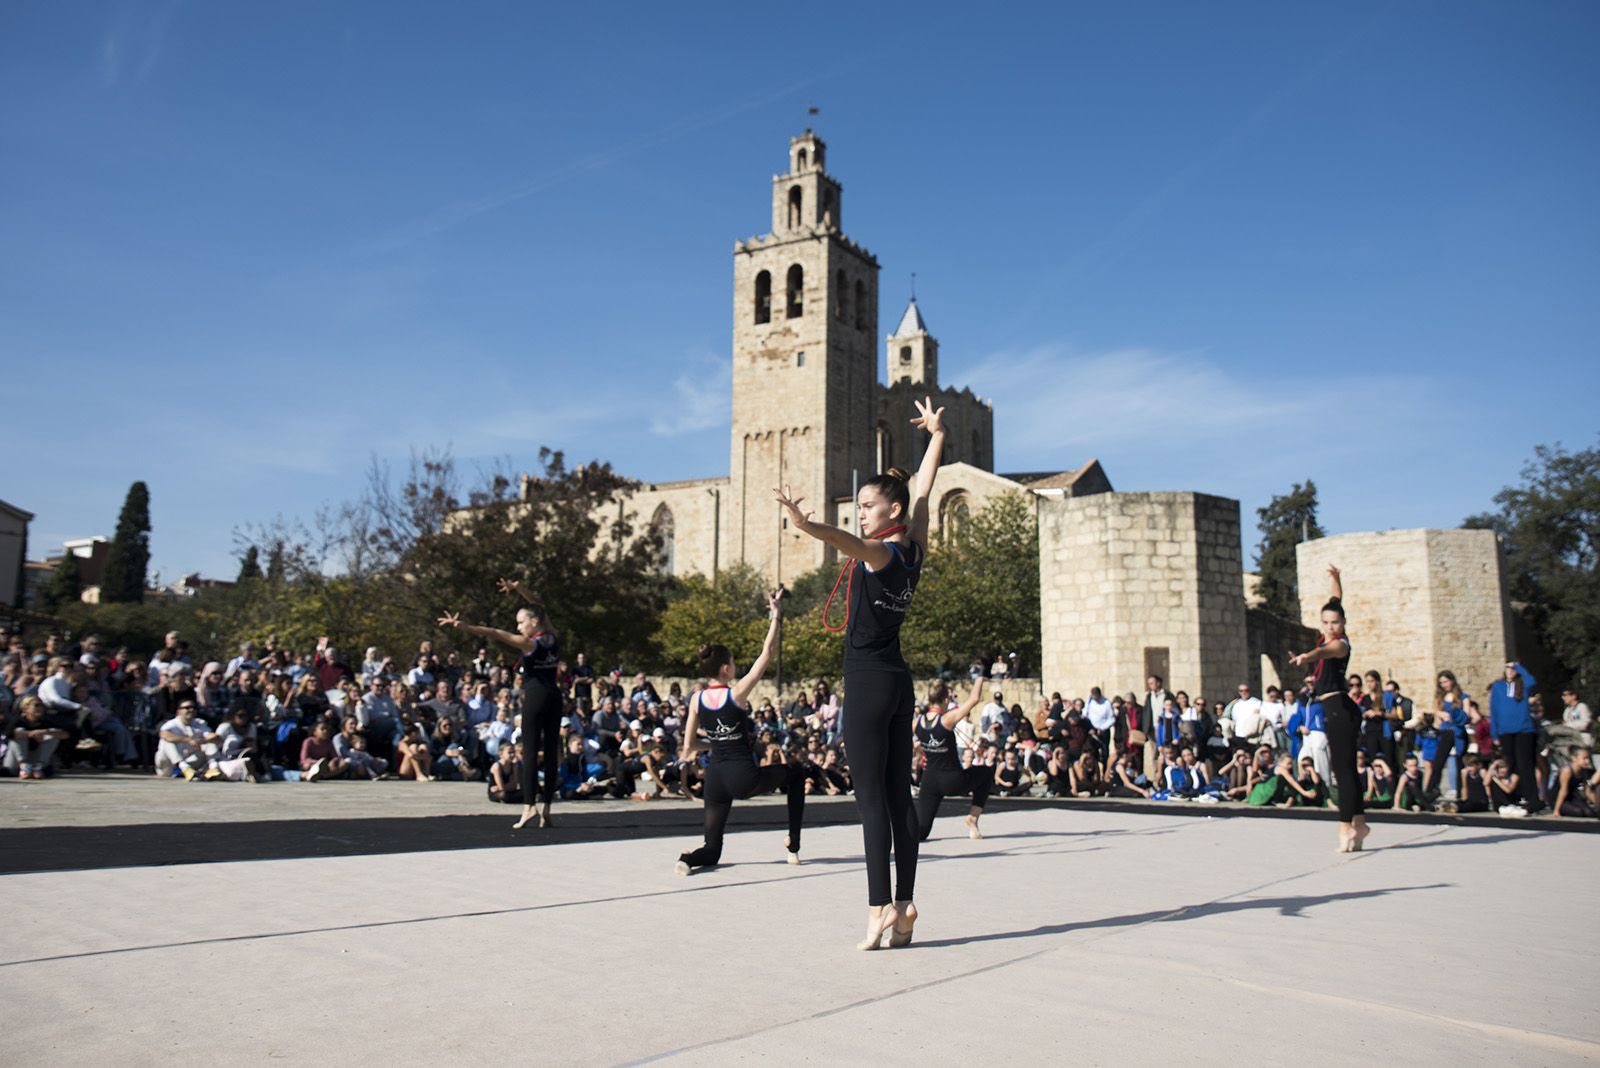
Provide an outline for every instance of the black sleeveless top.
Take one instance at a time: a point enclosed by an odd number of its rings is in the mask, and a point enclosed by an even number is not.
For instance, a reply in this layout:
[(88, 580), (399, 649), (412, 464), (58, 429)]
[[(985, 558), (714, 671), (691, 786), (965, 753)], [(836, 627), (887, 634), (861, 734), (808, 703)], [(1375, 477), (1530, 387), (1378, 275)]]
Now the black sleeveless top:
[(754, 733), (749, 706), (739, 706), (733, 699), (730, 690), (718, 686), (728, 696), (719, 708), (708, 707), (701, 699), (706, 690), (696, 695), (694, 700), (699, 712), (698, 727), (706, 736), (709, 744), (708, 763), (737, 762), (750, 763), (754, 760)]
[(875, 572), (867, 569), (863, 560), (856, 563), (852, 582), (848, 629), (845, 639), (844, 670), (875, 670), (908, 671), (900, 649), (899, 632), (920, 575), (924, 552), (914, 541), (903, 546), (895, 542), (887, 542), (893, 557), (883, 568)]
[(545, 632), (535, 637), (533, 649), (520, 658), (520, 667), (525, 680), (540, 683), (552, 689), (557, 686), (557, 671), (559, 659), (559, 637), (553, 633)]
[(927, 767), (932, 770), (960, 771), (960, 764), (954, 731), (943, 725), (941, 712), (917, 718), (915, 733), (926, 757)]
[[(1327, 658), (1317, 662), (1317, 669), (1313, 677), (1312, 698), (1316, 699), (1333, 692), (1343, 693), (1346, 689), (1348, 666), (1353, 647), (1347, 634), (1341, 640), (1346, 644), (1346, 654), (1341, 658)], [(1319, 638), (1319, 647), (1327, 643)]]
[(1463, 785), (1466, 801), (1487, 804), (1489, 799), (1487, 790), (1484, 784), (1484, 779), (1481, 774), (1463, 775)]

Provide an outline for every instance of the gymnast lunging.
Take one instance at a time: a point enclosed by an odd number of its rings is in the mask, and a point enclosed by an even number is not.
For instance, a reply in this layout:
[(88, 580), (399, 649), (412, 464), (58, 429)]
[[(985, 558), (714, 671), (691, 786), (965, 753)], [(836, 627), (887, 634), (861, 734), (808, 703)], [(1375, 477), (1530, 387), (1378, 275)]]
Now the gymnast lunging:
[(1360, 735), (1362, 712), (1346, 693), (1348, 668), (1352, 647), (1345, 629), (1346, 620), (1342, 602), (1342, 583), (1339, 569), (1331, 564), (1328, 569), (1332, 583), (1331, 597), (1321, 611), (1321, 634), (1317, 648), (1290, 658), (1296, 666), (1315, 664), (1309, 688), (1312, 699), (1311, 713), (1322, 712), (1331, 756), (1331, 768), (1337, 788), (1339, 816), (1339, 853), (1360, 851), (1369, 832), (1364, 812), (1364, 785), (1358, 777), (1356, 754)]
[(969, 813), (964, 819), (970, 839), (982, 839), (979, 822), (994, 781), (993, 769), (982, 764), (963, 769), (957, 750), (955, 727), (968, 718), (982, 697), (985, 678), (975, 679), (969, 698), (959, 706), (949, 707), (949, 687), (943, 682), (935, 683), (930, 692), (928, 712), (916, 719), (915, 736), (926, 758), (915, 807), (919, 830), (919, 842), (928, 840), (940, 804), (945, 798), (970, 794), (972, 799)]
[[(561, 758), (560, 725), (563, 704), (557, 684), (559, 640), (543, 602), (515, 580), (499, 579), (500, 592), (517, 594), (528, 603), (517, 611), (515, 632), (461, 623), (459, 613), (446, 613), (437, 623), (500, 642), (518, 650), (523, 678), (523, 706), (521, 736), (525, 749), (521, 776), (523, 811), (512, 829), (522, 829), (537, 813), (540, 827), (552, 827), (551, 808), (558, 781), (558, 765)], [(541, 767), (543, 771), (542, 787), (538, 777)], [(536, 800), (542, 802), (542, 809), (536, 808)], [(535, 749), (542, 754), (536, 761)]]
[(744, 676), (736, 680), (736, 668), (729, 648), (718, 644), (699, 647), (700, 671), (707, 681), (703, 688), (691, 696), (685, 722), (683, 755), (688, 758), (701, 749), (709, 749), (703, 786), (705, 830), (704, 842), (700, 848), (680, 855), (675, 870), (681, 875), (718, 864), (722, 853), (724, 833), (734, 799), (743, 800), (781, 787), (787, 795), (788, 833), (786, 856), (789, 864), (799, 864), (806, 777), (804, 765), (794, 761), (762, 766), (756, 765), (755, 732), (747, 697), (763, 676), (773, 653), (781, 624), (781, 591), (774, 591), (769, 598), (770, 626), (760, 653)]
[[(929, 398), (917, 405), (919, 416), (910, 421), (930, 436), (913, 491), (904, 472), (892, 468), (859, 487), (855, 514), (865, 537), (813, 519), (787, 487), (773, 492), (795, 529), (820, 540), (848, 556), (839, 580), (847, 579), (845, 621), (837, 628), (824, 624), (844, 632), (845, 741), (863, 833), (869, 892), (868, 934), (857, 948), (876, 951), (887, 933), (894, 947), (910, 944), (917, 911), (912, 903), (918, 854), (919, 830), (910, 792), (914, 698), (911, 675), (900, 651), (899, 631), (918, 581), (926, 552), (929, 520), (928, 503), (945, 441), (942, 412)], [(896, 877), (895, 891), (891, 898), (889, 872), (892, 847)]]

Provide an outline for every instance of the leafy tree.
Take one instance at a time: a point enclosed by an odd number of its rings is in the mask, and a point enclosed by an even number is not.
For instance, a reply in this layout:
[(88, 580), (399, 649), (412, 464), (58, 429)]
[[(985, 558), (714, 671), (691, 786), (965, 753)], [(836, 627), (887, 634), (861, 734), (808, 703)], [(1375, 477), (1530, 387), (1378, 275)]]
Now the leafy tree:
[(721, 571), (715, 584), (708, 576), (690, 575), (681, 581), (677, 596), (662, 611), (655, 641), (661, 651), (662, 665), (675, 672), (693, 675), (698, 669), (698, 647), (705, 642), (728, 645), (741, 670), (745, 670), (759, 652), (767, 629), (766, 588), (763, 577), (746, 564)]
[(1296, 621), (1300, 618), (1296, 552), (1299, 542), (1323, 537), (1324, 533), (1317, 520), (1317, 494), (1314, 482), (1309, 479), (1303, 485), (1297, 482), (1287, 494), (1274, 496), (1266, 506), (1258, 509), (1258, 527), (1263, 537), (1257, 548), (1256, 569), (1261, 577), (1259, 593), (1267, 610), (1283, 619)]
[(286, 562), (284, 544), (280, 541), (273, 541), (269, 549), (266, 576), (267, 580), (272, 583), (280, 583), (284, 581), (286, 576)]
[(237, 579), (237, 583), (243, 583), (264, 577), (259, 560), (259, 548), (252, 544), (247, 547), (241, 560), (241, 564)]
[[(1500, 511), (1467, 518), (1463, 527), (1495, 530), (1503, 539), (1509, 589), (1522, 623), (1546, 653), (1549, 667), (1540, 672), (1541, 689), (1550, 703), (1563, 685), (1572, 683), (1587, 693), (1600, 682), (1600, 574), (1596, 574), (1600, 550), (1600, 446), (1570, 453), (1558, 445), (1536, 447), (1535, 456), (1520, 472), (1521, 483), (1501, 490), (1494, 499)], [(1532, 663), (1539, 659), (1539, 649), (1521, 654)]]
[(963, 661), (978, 651), (1016, 652), (1023, 665), (1038, 665), (1041, 659), (1039, 562), (1036, 513), (1027, 498), (1017, 492), (996, 498), (929, 554), (916, 596), (902, 631), (902, 646), (913, 672), (930, 676), (952, 659)]
[(143, 598), (150, 556), (149, 536), (150, 532), (149, 493), (144, 481), (136, 481), (131, 485), (124, 502), (109, 550), (102, 581), (101, 600), (108, 603), (139, 603)]
[(25, 526), (22, 533), (22, 540), (17, 561), (17, 569), (15, 579), (15, 593), (13, 602), (11, 607), (19, 609), (23, 607), (26, 596), (26, 563), (28, 556), (27, 528)]
[(75, 553), (68, 551), (53, 572), (43, 598), (46, 607), (51, 610), (78, 602), (80, 598), (82, 586), (79, 560)]

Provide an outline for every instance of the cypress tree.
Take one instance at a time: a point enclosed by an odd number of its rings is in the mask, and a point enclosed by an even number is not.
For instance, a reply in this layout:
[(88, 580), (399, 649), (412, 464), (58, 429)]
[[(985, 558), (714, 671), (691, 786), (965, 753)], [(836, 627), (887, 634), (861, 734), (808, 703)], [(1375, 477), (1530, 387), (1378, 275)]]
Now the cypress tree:
[(108, 555), (102, 583), (102, 602), (140, 603), (143, 598), (150, 557), (149, 537), (150, 533), (149, 492), (144, 481), (136, 481), (130, 487), (120, 514)]
[(1323, 531), (1317, 521), (1317, 494), (1314, 482), (1309, 479), (1302, 485), (1297, 482), (1287, 494), (1274, 496), (1266, 507), (1258, 509), (1258, 526), (1262, 536), (1257, 551), (1257, 568), (1261, 576), (1259, 591), (1266, 609), (1281, 618), (1298, 621), (1300, 617), (1296, 552), (1296, 546), (1302, 541), (1323, 537)]
[(259, 552), (257, 546), (251, 545), (247, 549), (242, 559), (237, 581), (242, 584), (250, 580), (262, 578), (262, 571), (259, 561)]

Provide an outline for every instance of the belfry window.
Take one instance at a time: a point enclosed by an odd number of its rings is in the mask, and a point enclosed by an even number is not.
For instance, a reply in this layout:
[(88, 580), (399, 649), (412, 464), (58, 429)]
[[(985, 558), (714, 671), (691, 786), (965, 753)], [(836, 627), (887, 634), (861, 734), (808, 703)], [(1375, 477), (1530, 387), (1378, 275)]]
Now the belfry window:
[(771, 319), (772, 279), (769, 271), (763, 270), (757, 274), (755, 281), (754, 304), (754, 323), (759, 324), (769, 323)]
[(798, 150), (796, 171), (802, 171), (806, 169), (808, 160), (807, 150), (803, 147)]
[(802, 224), (802, 207), (803, 195), (800, 185), (792, 186), (788, 195), (788, 226), (792, 229), (799, 228)]
[(800, 265), (796, 264), (790, 267), (787, 274), (786, 311), (786, 318), (797, 318), (803, 316), (803, 294), (804, 284), (803, 269)]
[(842, 269), (836, 272), (834, 292), (835, 310), (835, 318), (842, 322), (848, 322), (848, 285), (845, 273)]
[(855, 323), (856, 329), (866, 329), (868, 312), (865, 285), (859, 278), (855, 283), (854, 290), (854, 303)]

